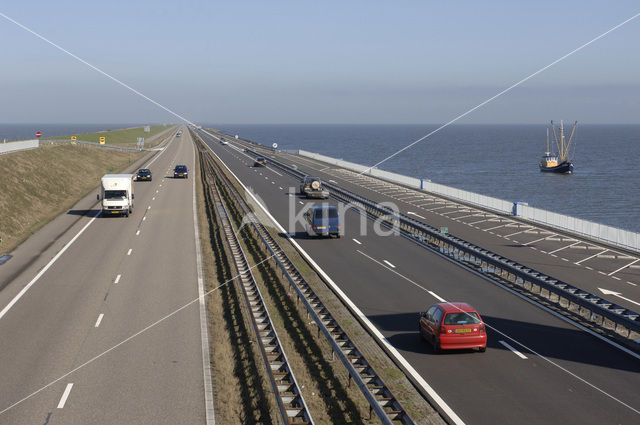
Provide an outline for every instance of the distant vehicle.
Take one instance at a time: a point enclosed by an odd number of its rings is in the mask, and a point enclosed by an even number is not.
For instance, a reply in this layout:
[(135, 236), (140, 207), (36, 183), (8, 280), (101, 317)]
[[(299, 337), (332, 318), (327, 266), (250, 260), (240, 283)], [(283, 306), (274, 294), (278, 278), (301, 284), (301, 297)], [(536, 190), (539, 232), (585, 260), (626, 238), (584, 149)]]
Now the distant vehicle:
[(220, 143), (223, 145), (228, 145), (229, 143), (228, 141), (223, 138), (221, 138)]
[(321, 181), (318, 177), (310, 176), (305, 176), (301, 182), (300, 187), (300, 194), (304, 195), (308, 198), (313, 198), (328, 199), (330, 195), (328, 190), (324, 187)]
[(257, 157), (254, 163), (254, 167), (261, 167), (266, 166), (267, 162), (266, 158), (262, 157)]
[(102, 215), (113, 215), (117, 214), (127, 217), (133, 212), (134, 197), (133, 184), (134, 174), (105, 174), (101, 180), (101, 194), (97, 197), (102, 200)]
[(176, 137), (181, 137), (182, 131), (180, 131), (176, 133)]
[(311, 236), (328, 236), (330, 237), (334, 235), (338, 238), (340, 238), (341, 230), (340, 220), (337, 207), (333, 206), (324, 205), (320, 206), (312, 206), (304, 215), (307, 233)]
[(139, 169), (136, 175), (135, 180), (138, 181), (144, 181), (142, 180), (148, 181), (152, 181), (152, 174), (150, 170), (148, 169)]
[(174, 169), (174, 178), (188, 178), (188, 173), (187, 166), (185, 165), (176, 165)]
[(420, 336), (432, 343), (436, 353), (449, 349), (477, 349), (481, 352), (486, 351), (487, 336), (484, 322), (476, 310), (467, 303), (459, 302), (433, 304), (424, 312), (420, 314), (419, 325)]

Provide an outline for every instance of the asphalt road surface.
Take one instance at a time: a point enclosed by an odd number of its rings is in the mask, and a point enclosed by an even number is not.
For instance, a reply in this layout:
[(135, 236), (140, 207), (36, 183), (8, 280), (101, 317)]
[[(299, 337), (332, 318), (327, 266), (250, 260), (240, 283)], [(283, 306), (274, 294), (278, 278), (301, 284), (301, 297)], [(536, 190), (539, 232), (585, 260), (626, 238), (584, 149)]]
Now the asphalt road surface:
[[(171, 138), (165, 150), (139, 164), (153, 171), (153, 182), (135, 182), (135, 201), (133, 215), (126, 217), (100, 217), (94, 193), (91, 211), (73, 210), (52, 224), (86, 213), (51, 244), (37, 234), (25, 244), (43, 244), (41, 255), (21, 268), (20, 248), (12, 260), (0, 268), (0, 281), (9, 280), (0, 293), (0, 396), (0, 424), (186, 424), (205, 423), (205, 406), (202, 345), (198, 301), (158, 323), (154, 324), (198, 297), (193, 205), (193, 179), (172, 179), (174, 164), (185, 164), (194, 171), (194, 148), (187, 130), (181, 138)], [(39, 275), (38, 279), (6, 310), (14, 298)], [(73, 243), (58, 257), (60, 250), (73, 238)], [(57, 234), (50, 226), (42, 231), (48, 235)], [(56, 261), (46, 267), (56, 255)]]
[[(622, 351), (550, 313), (400, 236), (380, 236), (370, 221), (353, 211), (347, 212), (344, 224), (345, 234), (339, 239), (317, 239), (307, 237), (301, 225), (290, 228), (290, 219), (315, 201), (304, 199), (297, 194), (299, 182), (274, 167), (253, 167), (254, 158), (241, 150), (243, 146), (235, 141), (225, 146), (203, 132), (198, 132), (242, 182), (257, 194), (269, 211), (366, 315), (412, 366), (437, 392), (466, 424), (518, 423), (537, 424), (579, 424), (640, 423), (640, 361), (638, 357)], [(436, 355), (429, 344), (420, 339), (417, 330), (418, 312), (441, 300), (468, 302), (478, 309), (488, 326), (488, 347), (486, 353), (465, 351)], [(308, 174), (320, 174), (328, 170), (326, 165), (292, 155), (278, 155)], [(366, 196), (371, 195), (353, 183), (344, 187)]]

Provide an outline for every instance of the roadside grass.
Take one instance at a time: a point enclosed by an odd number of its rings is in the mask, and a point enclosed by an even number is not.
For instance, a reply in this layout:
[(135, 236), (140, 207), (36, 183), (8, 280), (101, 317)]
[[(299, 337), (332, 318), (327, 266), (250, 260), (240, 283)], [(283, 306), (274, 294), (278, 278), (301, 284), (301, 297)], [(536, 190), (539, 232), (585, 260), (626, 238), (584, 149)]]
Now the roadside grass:
[[(296, 300), (296, 296), (280, 278), (280, 274), (271, 260), (257, 267), (253, 274), (259, 286), (273, 323), (277, 330), (281, 342), (314, 421), (319, 424), (375, 424), (381, 422), (374, 416), (369, 420), (369, 406), (356, 385), (349, 385), (349, 375), (341, 362), (332, 355), (331, 347), (324, 337), (318, 334), (315, 324), (306, 314), (306, 310)], [(258, 236), (252, 228), (245, 226), (239, 233), (241, 243), (254, 264), (269, 256), (258, 240)], [(223, 197), (229, 208), (230, 216), (238, 227), (243, 216), (224, 187), (219, 186)]]
[(8, 253), (37, 230), (57, 216), (70, 208), (80, 199), (96, 188), (103, 174), (122, 170), (146, 154), (144, 153), (101, 149), (93, 146), (82, 145), (44, 146), (40, 148), (7, 154), (0, 156), (0, 233), (1, 238), (0, 253)]
[[(144, 127), (139, 127), (116, 130), (109, 130), (93, 133), (73, 134), (79, 140), (99, 143), (101, 137), (106, 137), (105, 143), (108, 145), (114, 145), (130, 147), (137, 147), (137, 137), (145, 137), (145, 147), (152, 147), (158, 144), (162, 138), (156, 138), (149, 140), (155, 136), (175, 126), (173, 125), (155, 125), (150, 127), (150, 133), (144, 132)], [(59, 136), (48, 138), (44, 138), (41, 140), (67, 140), (73, 135)]]
[(267, 388), (269, 379), (261, 358), (257, 342), (248, 318), (249, 313), (244, 304), (238, 280), (229, 281), (235, 274), (232, 260), (226, 248), (214, 206), (202, 178), (200, 161), (197, 161), (197, 202), (205, 281), (205, 292), (221, 286), (206, 297), (210, 350), (216, 422), (225, 424), (240, 423), (258, 423), (262, 424), (281, 423), (278, 419), (279, 412), (273, 392)]
[[(333, 291), (318, 275), (285, 236), (278, 232), (270, 226), (266, 226), (267, 230), (286, 254), (336, 320), (366, 358), (406, 410), (415, 423), (441, 425), (446, 423), (439, 414), (419, 392), (393, 361), (336, 295)], [(320, 338), (316, 341), (325, 353), (330, 353), (331, 348), (324, 338)], [(249, 197), (235, 180), (230, 179), (236, 190), (244, 196), (246, 201), (251, 203)], [(339, 376), (348, 376), (345, 368), (340, 365), (336, 370)], [(269, 220), (260, 212), (253, 211), (263, 220), (263, 224), (267, 224)], [(365, 421), (369, 414), (361, 410), (361, 418)], [(303, 315), (307, 312), (300, 302), (298, 307)], [(357, 404), (365, 403), (364, 397), (360, 395), (361, 400)], [(279, 300), (276, 305), (283, 303)], [(349, 392), (355, 388), (354, 384)], [(284, 308), (281, 304), (278, 309)]]

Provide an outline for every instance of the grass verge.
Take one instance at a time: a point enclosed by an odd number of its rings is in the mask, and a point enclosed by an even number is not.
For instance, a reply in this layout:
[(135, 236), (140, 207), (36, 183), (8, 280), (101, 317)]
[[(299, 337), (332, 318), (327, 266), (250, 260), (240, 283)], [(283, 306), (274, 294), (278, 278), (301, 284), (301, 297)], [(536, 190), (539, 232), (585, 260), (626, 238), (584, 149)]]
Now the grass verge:
[[(271, 235), (285, 252), (325, 306), (373, 367), (406, 410), (414, 422), (420, 424), (445, 424), (444, 420), (419, 392), (352, 314), (335, 294), (310, 266), (285, 237), (268, 228)], [(310, 319), (303, 323), (291, 324), (292, 304), (296, 297), (295, 292), (283, 290), (282, 282), (279, 289), (270, 283), (274, 277), (270, 272), (261, 270), (256, 276), (265, 287), (273, 286), (262, 294), (269, 292), (271, 300), (267, 305), (277, 311), (281, 324), (288, 328), (287, 332), (292, 339), (284, 338), (283, 344), (288, 354), (291, 350), (290, 345), (304, 357), (303, 351), (308, 350), (308, 341), (299, 342), (296, 333), (314, 331), (315, 325), (309, 326)], [(359, 398), (353, 394), (360, 412), (349, 418), (340, 419), (334, 415), (341, 407), (333, 408), (333, 414), (329, 408), (316, 419), (317, 410), (313, 408), (314, 420), (327, 423), (349, 423), (348, 419), (362, 420), (368, 417), (368, 405), (359, 391), (353, 387), (349, 390), (357, 392)], [(314, 370), (313, 362), (307, 363), (308, 358), (302, 360), (310, 369), (301, 373), (306, 388), (314, 388), (313, 375), (310, 382), (306, 379), (308, 374), (317, 374), (319, 370)], [(322, 337), (315, 342), (325, 356), (330, 355), (331, 349), (327, 341)], [(321, 391), (312, 391), (310, 398), (305, 392), (305, 399), (310, 406), (314, 405), (318, 397), (328, 397)], [(337, 360), (333, 365), (337, 377), (342, 375), (341, 382), (346, 382), (348, 374)], [(299, 315), (306, 316), (306, 311), (301, 303), (294, 303)], [(237, 182), (230, 178), (236, 190), (248, 198)], [(316, 385), (315, 388), (326, 388), (325, 384)], [(246, 246), (249, 242), (244, 234)], [(299, 367), (294, 370), (297, 377)], [(267, 255), (263, 254), (260, 260)], [(309, 354), (314, 355), (313, 350)], [(305, 326), (310, 329), (304, 330)]]
[(277, 403), (268, 383), (268, 378), (257, 343), (237, 279), (228, 281), (235, 276), (235, 268), (227, 250), (218, 219), (215, 206), (208, 192), (207, 185), (212, 183), (204, 180), (201, 172), (202, 166), (197, 166), (197, 180), (198, 212), (206, 287), (206, 291), (218, 288), (209, 295), (206, 300), (209, 329), (211, 362), (215, 400), (216, 422), (225, 424), (240, 423), (258, 423), (263, 424), (280, 423)]
[(109, 172), (122, 170), (146, 154), (135, 152), (123, 152), (84, 145), (42, 146), (37, 149), (12, 153), (0, 156), (0, 194), (0, 235), (2, 239), (0, 246), (0, 253), (11, 252), (14, 248), (49, 221), (70, 208), (80, 199), (96, 188), (102, 175)]
[[(105, 137), (105, 142), (109, 145), (115, 145), (129, 147), (137, 147), (137, 137), (145, 137), (145, 148), (152, 147), (160, 143), (161, 138), (156, 136), (165, 131), (175, 126), (172, 125), (155, 125), (150, 127), (150, 132), (145, 132), (143, 127), (139, 127), (116, 130), (108, 130), (99, 132), (91, 133), (73, 134), (80, 140), (99, 143), (101, 137)], [(42, 140), (68, 140), (72, 135), (47, 138)]]

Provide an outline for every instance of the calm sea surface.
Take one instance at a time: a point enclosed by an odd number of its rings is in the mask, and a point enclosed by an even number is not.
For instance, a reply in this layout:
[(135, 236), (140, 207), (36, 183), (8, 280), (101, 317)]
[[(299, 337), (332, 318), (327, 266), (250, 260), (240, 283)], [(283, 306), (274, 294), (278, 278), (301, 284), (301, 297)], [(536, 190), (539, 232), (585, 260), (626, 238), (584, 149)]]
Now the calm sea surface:
[[(537, 166), (546, 144), (546, 125), (453, 125), (428, 138), (380, 165), (379, 168), (419, 178), (428, 178), (435, 182), (511, 201), (524, 201), (533, 206), (634, 231), (640, 231), (640, 125), (579, 125), (573, 155), (575, 175), (560, 175), (541, 173)], [(232, 125), (213, 124), (209, 126), (268, 145), (276, 142), (281, 149), (303, 149), (366, 165), (372, 165), (435, 129), (434, 125)], [(38, 130), (46, 137), (131, 127), (135, 124), (98, 124), (23, 125), (0, 124), (0, 143), (4, 139), (31, 139)]]
[[(448, 127), (380, 165), (379, 168), (491, 196), (511, 201), (523, 201), (532, 206), (630, 230), (640, 232), (640, 125), (578, 125), (574, 149), (572, 148), (575, 171), (574, 175), (559, 175), (539, 172), (538, 163), (546, 148), (546, 129), (544, 125), (455, 125)], [(438, 127), (431, 125), (230, 125), (212, 124), (211, 127), (268, 145), (276, 142), (281, 149), (303, 149), (366, 165), (373, 165)]]

